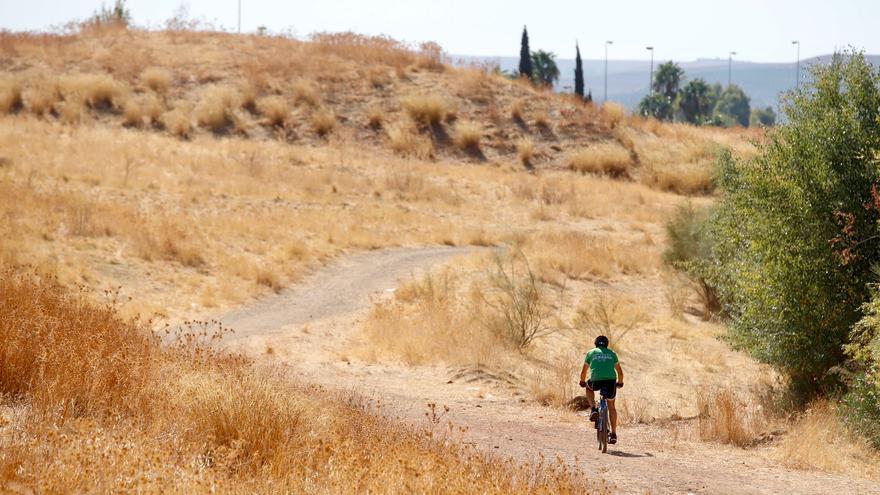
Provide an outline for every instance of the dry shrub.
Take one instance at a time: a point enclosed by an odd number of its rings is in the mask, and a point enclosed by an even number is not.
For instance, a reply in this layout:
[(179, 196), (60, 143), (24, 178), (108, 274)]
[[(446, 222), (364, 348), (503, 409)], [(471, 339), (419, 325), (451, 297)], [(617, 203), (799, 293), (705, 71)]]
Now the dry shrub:
[(368, 348), (363, 350), (366, 355), (376, 356), (387, 355), (401, 360), (409, 365), (442, 362), (453, 364), (470, 364), (492, 360), (499, 347), (499, 342), (475, 318), (468, 299), (463, 292), (460, 276), (449, 270), (444, 270), (407, 283), (398, 288), (393, 299), (373, 306), (364, 328), (365, 335), (368, 341)]
[(264, 116), (270, 125), (279, 126), (283, 124), (289, 112), (289, 108), (285, 98), (276, 94), (271, 96), (263, 97), (256, 101), (256, 107), (259, 113)]
[(372, 88), (381, 89), (391, 85), (393, 80), (389, 72), (389, 68), (382, 66), (384, 67), (373, 67), (368, 70), (366, 78)]
[(175, 109), (161, 115), (160, 120), (165, 129), (173, 135), (185, 139), (189, 137), (193, 128), (192, 120), (189, 114), (182, 109)]
[(133, 97), (128, 99), (123, 106), (123, 120), (126, 125), (137, 126), (158, 122), (164, 109), (160, 100), (153, 94), (146, 94)]
[(318, 94), (312, 82), (304, 79), (298, 79), (292, 83), (291, 88), (292, 97), (295, 104), (299, 105), (304, 104), (310, 106), (316, 106), (319, 101)]
[(55, 280), (14, 273), (5, 268), (0, 274), (0, 372), (0, 392), (7, 397), (26, 399), (35, 410), (58, 421), (87, 416), (98, 416), (119, 412), (148, 414), (150, 400), (155, 399), (147, 388), (151, 381), (156, 379), (158, 351), (148, 330), (120, 319), (111, 308), (91, 306), (80, 294), (68, 294)]
[(534, 113), (534, 124), (538, 127), (544, 129), (550, 129), (550, 118), (549, 113), (545, 110), (540, 110)]
[(559, 273), (573, 279), (609, 279), (619, 274), (653, 274), (661, 264), (657, 247), (649, 244), (622, 241), (612, 237), (595, 235), (578, 231), (547, 232), (529, 237), (525, 246), (526, 251), (533, 254), (536, 261), (536, 266), (542, 276), (555, 281), (554, 273)]
[(469, 68), (462, 70), (456, 82), (456, 94), (461, 97), (480, 103), (486, 103), (492, 99), (492, 81), (491, 77), (486, 71), (476, 68)]
[(144, 86), (159, 94), (166, 94), (172, 82), (172, 73), (166, 69), (158, 67), (149, 67), (142, 72), (139, 79)]
[(625, 119), (626, 111), (622, 105), (612, 102), (605, 102), (601, 107), (601, 114), (602, 118), (612, 129), (617, 127)]
[(268, 268), (261, 268), (256, 273), (256, 282), (260, 285), (270, 288), (275, 292), (279, 292), (283, 289), (284, 285), (277, 272)]
[(147, 261), (153, 261), (160, 260), (178, 262), (187, 267), (200, 267), (204, 265), (205, 261), (202, 255), (200, 242), (192, 238), (191, 234), (170, 220), (166, 219), (153, 225), (146, 225), (134, 233), (134, 247), (138, 256)]
[(776, 453), (785, 464), (795, 468), (809, 470), (818, 469), (853, 476), (864, 477), (880, 482), (880, 453), (868, 445), (864, 438), (856, 436), (844, 426), (844, 418), (828, 403), (820, 401), (814, 404), (795, 420), (789, 431), (784, 437)]
[(310, 123), (313, 131), (320, 136), (324, 136), (330, 133), (337, 126), (337, 119), (335, 114), (331, 110), (325, 109), (319, 109), (312, 113)]
[(516, 141), (516, 146), (517, 154), (522, 164), (527, 167), (532, 167), (532, 161), (535, 155), (535, 146), (533, 140), (526, 138)]
[(510, 106), (510, 114), (512, 119), (518, 122), (524, 122), (525, 100), (521, 99), (517, 99), (512, 102)]
[(435, 95), (417, 95), (408, 97), (403, 102), (403, 106), (408, 115), (416, 122), (425, 125), (439, 125), (446, 117), (449, 105), (442, 97)]
[(202, 126), (206, 127), (215, 132), (219, 132), (225, 130), (232, 122), (232, 113), (240, 108), (241, 104), (240, 96), (236, 89), (231, 87), (215, 86), (210, 86), (203, 91), (199, 102), (195, 109), (194, 113), (197, 123)]
[(67, 124), (77, 124), (85, 121), (88, 117), (87, 107), (81, 99), (77, 98), (72, 98), (54, 104), (53, 109), (61, 121)]
[(629, 153), (617, 144), (602, 143), (572, 152), (568, 158), (568, 165), (570, 169), (581, 173), (590, 173), (615, 177), (629, 177), (632, 163)]
[(702, 195), (711, 194), (715, 188), (715, 183), (709, 165), (671, 165), (661, 166), (652, 164), (643, 168), (640, 172), (639, 181), (655, 189), (685, 195)]
[(385, 113), (382, 107), (378, 105), (371, 105), (367, 110), (367, 123), (370, 128), (377, 129), (381, 128), (386, 118)]
[(82, 99), (91, 109), (108, 110), (119, 107), (126, 98), (128, 90), (124, 84), (116, 80), (112, 76), (105, 74), (78, 74), (60, 78), (59, 84), (60, 91), (65, 100), (76, 99)]
[(411, 122), (405, 121), (388, 127), (388, 136), (391, 149), (395, 152), (403, 156), (410, 156), (422, 159), (426, 159), (432, 157), (434, 152), (433, 143), (429, 137), (420, 134)]
[(0, 80), (0, 115), (11, 113), (18, 110), (22, 105), (22, 87), (21, 83), (17, 78), (9, 77), (5, 77)]
[(25, 109), (29, 112), (39, 116), (45, 115), (51, 112), (54, 106), (58, 101), (60, 97), (57, 86), (51, 82), (38, 82), (28, 86), (22, 93), (22, 102)]
[(471, 121), (460, 121), (455, 124), (453, 139), (456, 145), (463, 150), (471, 152), (479, 152), (483, 132), (483, 128), (478, 123)]
[(745, 447), (753, 444), (760, 433), (766, 429), (765, 416), (761, 410), (760, 406), (751, 405), (739, 399), (729, 390), (725, 389), (711, 393), (701, 393), (698, 397), (699, 416), (698, 421), (700, 439), (704, 441), (711, 441)]
[(686, 276), (678, 272), (669, 272), (664, 275), (665, 286), (664, 289), (664, 295), (668, 305), (672, 317), (678, 319), (683, 319), (692, 291), (692, 283)]
[(577, 377), (583, 358), (582, 354), (572, 355), (561, 353), (548, 358), (548, 365), (537, 369), (526, 377), (527, 387), (532, 398), (541, 405), (560, 407), (568, 404), (583, 391), (577, 385), (572, 377)]
[(624, 352), (626, 348), (624, 341), (626, 335), (636, 328), (649, 320), (648, 314), (640, 303), (632, 298), (607, 292), (601, 292), (584, 299), (577, 311), (576, 324), (577, 328), (587, 328), (592, 335), (606, 335), (609, 339), (612, 347), (619, 352)]

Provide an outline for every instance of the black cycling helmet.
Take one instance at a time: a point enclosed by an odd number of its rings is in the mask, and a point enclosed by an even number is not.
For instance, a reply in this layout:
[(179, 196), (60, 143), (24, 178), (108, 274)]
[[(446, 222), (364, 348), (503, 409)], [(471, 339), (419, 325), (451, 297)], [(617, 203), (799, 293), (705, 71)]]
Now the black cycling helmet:
[(609, 338), (603, 335), (601, 335), (595, 338), (594, 345), (598, 347), (607, 347), (609, 344)]

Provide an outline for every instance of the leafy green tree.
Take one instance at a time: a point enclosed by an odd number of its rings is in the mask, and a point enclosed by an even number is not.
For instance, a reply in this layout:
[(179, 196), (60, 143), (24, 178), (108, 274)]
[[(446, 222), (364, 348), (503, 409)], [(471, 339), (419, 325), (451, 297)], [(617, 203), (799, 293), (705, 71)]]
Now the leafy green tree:
[(852, 326), (862, 318), (861, 306), (871, 298), (869, 284), (874, 278), (871, 267), (880, 262), (880, 169), (877, 158), (880, 148), (880, 76), (860, 52), (836, 55), (830, 64), (813, 68), (813, 82), (787, 97), (783, 106), (789, 122), (770, 133), (758, 156), (743, 163), (724, 153), (719, 161), (718, 182), (724, 192), (707, 230), (712, 241), (712, 261), (704, 272), (726, 302), (731, 341), (787, 374), (794, 392), (807, 399), (819, 391), (829, 391), (842, 380), (836, 370), (848, 359), (844, 352)]
[(703, 79), (699, 78), (688, 82), (681, 91), (679, 98), (679, 107), (685, 120), (690, 123), (695, 124), (700, 124), (710, 119), (712, 108), (710, 105), (710, 98), (709, 94), (710, 88)]
[(717, 122), (721, 122), (724, 126), (740, 125), (744, 127), (748, 127), (751, 113), (750, 108), (750, 100), (740, 87), (733, 85), (729, 85), (721, 94), (715, 106), (713, 113), (713, 118)]
[(531, 80), (533, 76), (532, 55), (529, 46), (529, 39), (526, 26), (524, 26), (522, 34), (519, 67), (519, 73), (520, 77), (525, 77)]
[(576, 95), (583, 99), (585, 95), (584, 94), (584, 81), (582, 61), (578, 45), (576, 43), (576, 54), (574, 75), (575, 81), (575, 87), (574, 91)]
[(551, 52), (539, 50), (532, 53), (533, 78), (536, 82), (544, 85), (551, 86), (558, 80), (560, 73), (555, 61), (555, 55)]
[(115, 24), (128, 25), (131, 20), (131, 16), (130, 11), (125, 4), (125, 0), (115, 0), (113, 6), (109, 8), (102, 4), (100, 11), (96, 12), (93, 18), (93, 22), (101, 24)]
[(644, 97), (639, 103), (638, 110), (640, 115), (648, 117), (653, 117), (659, 120), (671, 120), (674, 114), (674, 105), (666, 96), (660, 93), (653, 93)]
[(750, 126), (754, 126), (771, 127), (775, 125), (776, 118), (776, 114), (772, 107), (769, 106), (763, 109), (754, 109), (751, 111), (750, 122)]
[(684, 70), (673, 61), (669, 61), (660, 65), (654, 75), (653, 86), (653, 91), (664, 95), (670, 102), (674, 102), (678, 94), (680, 86), (685, 74)]

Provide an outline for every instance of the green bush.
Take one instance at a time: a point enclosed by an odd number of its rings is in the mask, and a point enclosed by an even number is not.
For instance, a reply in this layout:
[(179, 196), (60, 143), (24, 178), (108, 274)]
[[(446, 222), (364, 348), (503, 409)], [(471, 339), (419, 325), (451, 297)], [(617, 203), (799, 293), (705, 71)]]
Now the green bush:
[(845, 395), (841, 405), (844, 410), (843, 416), (848, 426), (867, 440), (876, 448), (880, 449), (880, 389), (876, 381), (879, 370), (876, 362), (856, 378), (849, 392)]
[(711, 212), (709, 208), (695, 208), (690, 202), (683, 206), (679, 207), (666, 226), (668, 245), (663, 254), (663, 259), (668, 265), (685, 272), (692, 281), (703, 306), (703, 315), (706, 320), (718, 313), (721, 307), (716, 289), (709, 281), (712, 252), (712, 241), (707, 232)]
[(844, 350), (851, 329), (861, 316), (860, 306), (870, 299), (871, 266), (880, 260), (878, 219), (880, 172), (877, 161), (880, 144), (880, 77), (860, 52), (836, 55), (830, 64), (813, 68), (813, 82), (787, 97), (783, 106), (789, 122), (771, 131), (757, 158), (739, 162), (726, 153), (719, 158), (718, 182), (724, 194), (709, 222), (708, 233), (712, 239), (707, 278), (717, 287), (730, 317), (730, 340), (788, 375), (794, 392), (805, 399), (841, 383), (837, 374), (827, 372), (847, 360)]

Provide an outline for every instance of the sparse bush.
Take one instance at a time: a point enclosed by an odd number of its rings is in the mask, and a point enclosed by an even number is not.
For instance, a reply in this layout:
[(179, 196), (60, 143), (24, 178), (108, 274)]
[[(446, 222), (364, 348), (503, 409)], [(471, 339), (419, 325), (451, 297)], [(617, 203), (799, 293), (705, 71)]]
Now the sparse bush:
[(187, 113), (180, 109), (175, 109), (161, 115), (160, 120), (165, 129), (173, 135), (186, 139), (190, 136), (193, 128), (191, 117)]
[(601, 108), (601, 114), (605, 122), (613, 129), (617, 127), (624, 120), (626, 113), (623, 106), (613, 102), (604, 102)]
[(518, 122), (524, 122), (525, 102), (523, 99), (517, 99), (512, 102), (510, 108), (510, 114), (512, 119)]
[(388, 128), (389, 143), (392, 150), (401, 155), (406, 156), (412, 156), (422, 159), (426, 159), (432, 157), (434, 151), (431, 139), (418, 133), (411, 122), (401, 122)]
[(640, 170), (640, 181), (652, 188), (683, 195), (708, 195), (715, 191), (715, 183), (713, 175), (709, 167), (701, 165), (669, 165), (665, 166), (647, 165)]
[(304, 104), (310, 106), (316, 106), (319, 101), (317, 92), (312, 82), (302, 79), (297, 79), (291, 86), (292, 97), (295, 104)]
[(71, 98), (67, 100), (59, 102), (53, 105), (53, 110), (58, 116), (60, 120), (66, 124), (77, 124), (86, 120), (88, 114), (86, 106), (83, 101), (77, 98)]
[(158, 122), (162, 114), (163, 108), (161, 103), (157, 97), (153, 94), (146, 94), (128, 99), (123, 106), (123, 119), (125, 124), (131, 126), (139, 126), (145, 124), (150, 124), (154, 122)]
[(409, 97), (404, 100), (403, 105), (407, 113), (414, 121), (424, 125), (438, 125), (445, 119), (449, 105), (442, 97), (435, 95), (419, 95)]
[(157, 93), (163, 95), (167, 93), (172, 81), (172, 75), (168, 70), (158, 67), (149, 67), (142, 72), (140, 78), (143, 85)]
[(261, 98), (256, 101), (256, 107), (260, 114), (264, 116), (270, 125), (279, 126), (283, 124), (289, 113), (289, 108), (286, 100), (282, 96), (274, 95)]
[(208, 128), (215, 132), (219, 132), (225, 130), (232, 122), (232, 112), (240, 108), (240, 98), (238, 93), (233, 88), (214, 86), (206, 89), (203, 93), (201, 99), (195, 109), (195, 117), (198, 124)]
[(698, 405), (700, 413), (698, 417), (700, 438), (704, 441), (712, 441), (746, 447), (752, 444), (759, 434), (764, 423), (763, 419), (756, 409), (739, 400), (730, 390), (722, 390), (712, 393), (703, 393), (698, 395)]
[(626, 177), (630, 176), (631, 161), (629, 153), (624, 149), (615, 144), (608, 144), (604, 143), (575, 151), (569, 155), (568, 162), (570, 169), (581, 173), (589, 173), (619, 177)]
[(335, 115), (332, 111), (324, 109), (319, 109), (312, 114), (311, 119), (311, 126), (313, 131), (320, 136), (324, 136), (328, 134), (336, 127), (337, 119)]
[(532, 167), (532, 161), (535, 155), (535, 146), (533, 141), (527, 138), (524, 138), (517, 141), (516, 148), (518, 156), (522, 164), (527, 167)]
[(648, 315), (636, 301), (623, 297), (610, 295), (603, 292), (586, 299), (577, 310), (576, 326), (586, 328), (594, 335), (607, 335), (612, 346), (620, 352), (624, 352), (625, 346), (624, 339), (631, 331), (648, 320)]
[(59, 93), (56, 85), (50, 82), (37, 83), (27, 87), (22, 93), (22, 101), (25, 109), (29, 112), (39, 116), (45, 115), (51, 112), (54, 106), (59, 100)]
[(692, 281), (703, 308), (703, 319), (709, 319), (721, 310), (721, 303), (718, 292), (707, 274), (712, 263), (712, 241), (707, 230), (711, 211), (707, 208), (698, 209), (689, 203), (684, 206), (679, 207), (675, 215), (666, 226), (668, 245), (663, 254), (664, 261), (671, 266), (685, 272)]
[(473, 152), (480, 152), (480, 143), (482, 138), (483, 128), (478, 124), (471, 121), (462, 121), (456, 123), (454, 131), (454, 142), (463, 150)]
[(374, 129), (378, 129), (382, 127), (385, 121), (385, 113), (381, 106), (375, 105), (369, 107), (367, 111), (367, 122), (369, 127)]
[(540, 128), (545, 129), (550, 129), (550, 116), (546, 110), (540, 110), (534, 113), (534, 124)]
[(12, 77), (0, 78), (0, 115), (11, 113), (17, 110), (22, 106), (22, 88), (19, 80)]
[(79, 74), (60, 78), (59, 87), (61, 95), (65, 100), (80, 99), (92, 109), (107, 110), (120, 107), (126, 96), (127, 88), (123, 84), (107, 74)]

